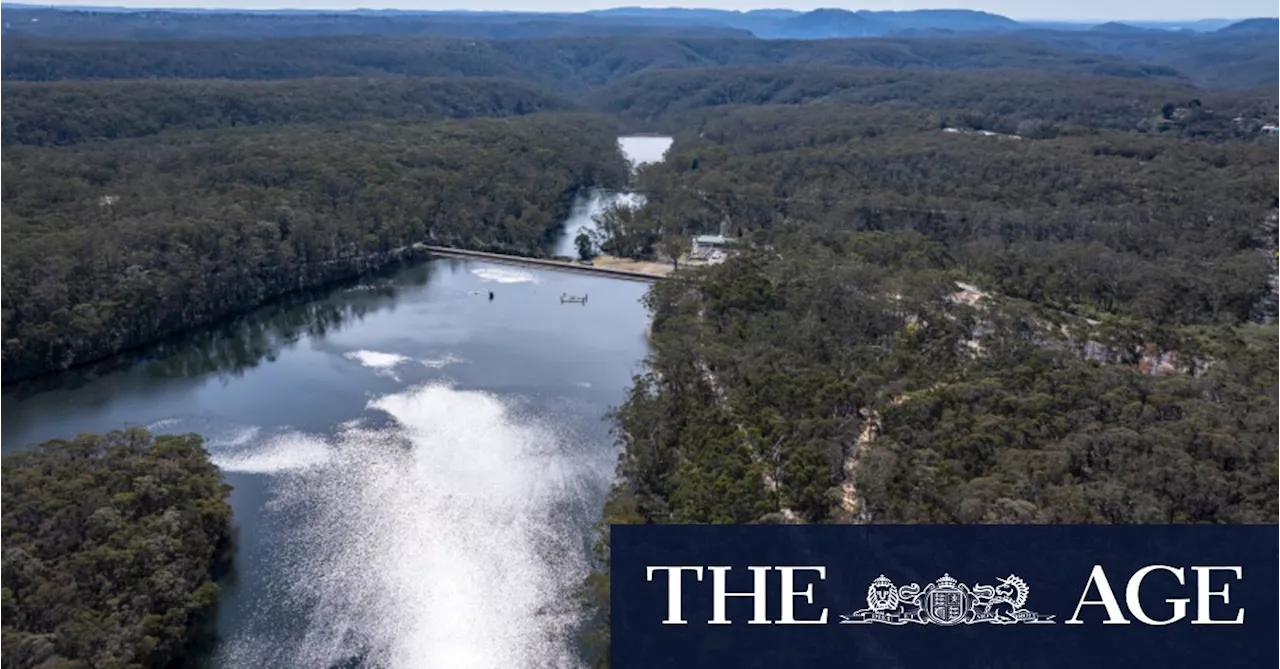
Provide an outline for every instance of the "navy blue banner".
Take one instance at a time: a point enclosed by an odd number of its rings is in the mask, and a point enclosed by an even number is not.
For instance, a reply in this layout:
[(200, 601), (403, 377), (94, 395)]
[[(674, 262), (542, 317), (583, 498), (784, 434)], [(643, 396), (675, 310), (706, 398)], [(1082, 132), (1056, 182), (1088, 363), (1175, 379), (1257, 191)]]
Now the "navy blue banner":
[(611, 661), (614, 669), (840, 667), (969, 669), (1227, 668), (1275, 666), (1278, 658), (1280, 530), (1271, 526), (667, 526), (612, 526), (611, 547)]

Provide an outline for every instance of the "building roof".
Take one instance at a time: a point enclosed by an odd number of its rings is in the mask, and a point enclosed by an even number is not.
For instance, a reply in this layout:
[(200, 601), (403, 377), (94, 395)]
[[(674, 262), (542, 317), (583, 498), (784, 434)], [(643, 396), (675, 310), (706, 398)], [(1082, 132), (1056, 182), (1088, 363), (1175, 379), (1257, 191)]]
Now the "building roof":
[(701, 235), (694, 238), (695, 243), (701, 245), (725, 245), (729, 240), (723, 235)]

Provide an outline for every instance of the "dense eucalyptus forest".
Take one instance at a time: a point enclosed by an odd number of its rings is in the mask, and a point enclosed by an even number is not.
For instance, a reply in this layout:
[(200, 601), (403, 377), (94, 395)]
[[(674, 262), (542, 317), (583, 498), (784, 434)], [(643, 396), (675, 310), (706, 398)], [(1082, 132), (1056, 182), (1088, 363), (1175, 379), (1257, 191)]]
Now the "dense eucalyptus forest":
[(7, 82), (3, 83), (3, 145), (50, 146), (151, 135), (170, 128), (205, 129), (257, 125), (336, 123), (367, 120), (452, 119), (479, 117), (505, 117), (572, 108), (571, 102), (529, 84), (509, 80), (478, 78), (425, 78), (389, 77), (376, 79), (352, 77), (265, 82), (229, 80), (73, 82), (42, 84)]
[[(1198, 35), (1022, 30), (1000, 16), (945, 12), (949, 33), (920, 17), (863, 15), (876, 39), (761, 39), (748, 35), (825, 36), (813, 15), (739, 16), (692, 24), (659, 13), (640, 19), (614, 14), (567, 19), (395, 24), (393, 15), (361, 19), (72, 15), (65, 23), (5, 32), (3, 75), (3, 373), (5, 383), (109, 357), (414, 257), (419, 243), (545, 256), (575, 196), (592, 187), (633, 187), (646, 204), (600, 216), (602, 251), (642, 259), (679, 257), (690, 235), (728, 230), (735, 254), (720, 266), (689, 265), (651, 290), (652, 355), (613, 417), (622, 453), (605, 523), (1232, 523), (1277, 521), (1276, 38), (1269, 23)], [(215, 594), (205, 575), (224, 533), (223, 492), (196, 439), (126, 433), (47, 445), (5, 461), (5, 666), (156, 666), (174, 658)], [(626, 132), (666, 132), (676, 139), (665, 161), (630, 175), (614, 139)], [(594, 642), (608, 641), (608, 531), (601, 531), (597, 569), (583, 592)], [(144, 593), (109, 617), (89, 573), (111, 573), (117, 588)], [(122, 517), (139, 493), (118, 487), (147, 476), (166, 493)], [(171, 531), (192, 539), (184, 553), (164, 559), (127, 542), (165, 545)], [(244, 321), (245, 345), (270, 349), (274, 337)], [(161, 583), (142, 578), (161, 559), (179, 569)], [(301, 310), (315, 328), (342, 316)]]
[[(1079, 51), (1024, 39), (972, 37), (943, 39), (778, 40), (620, 36), (588, 36), (559, 38), (495, 40), (393, 36), (344, 35), (324, 37), (307, 36), (254, 41), (224, 39), (128, 41), (48, 39), (14, 36), (3, 42), (3, 74), (5, 81), (38, 81), (167, 78), (281, 79), (326, 76), (381, 76), (392, 75), (517, 78), (561, 92), (581, 92), (643, 71), (697, 67), (792, 65), (836, 65), (918, 70), (1025, 70), (1060, 75), (1100, 75), (1142, 80), (1193, 82), (1215, 88), (1236, 88), (1266, 84), (1258, 73), (1277, 61), (1229, 62), (1247, 66), (1230, 76), (1209, 78), (1202, 70), (1212, 63), (1191, 63), (1184, 71), (1158, 63), (1128, 60), (1117, 55), (1089, 50)], [(1268, 44), (1254, 40), (1254, 52)]]
[(102, 435), (82, 435), (70, 441), (55, 440), (3, 458), (3, 643), (5, 667), (161, 667), (184, 658), (191, 638), (208, 625), (219, 601), (219, 587), (213, 580), (229, 558), (231, 546), (231, 508), (225, 500), (230, 490), (208, 458), (199, 435), (154, 436), (139, 428)]
[(590, 93), (589, 105), (615, 114), (640, 128), (660, 127), (674, 133), (697, 123), (707, 108), (740, 105), (825, 105), (841, 108), (877, 107), (905, 111), (937, 111), (936, 120), (945, 125), (1041, 138), (1111, 131), (1169, 134), (1202, 140), (1253, 139), (1275, 113), (1274, 85), (1226, 91), (1203, 91), (1164, 81), (1133, 81), (1115, 77), (1056, 76), (1024, 71), (911, 71), (831, 65), (782, 65), (765, 67), (650, 70)]

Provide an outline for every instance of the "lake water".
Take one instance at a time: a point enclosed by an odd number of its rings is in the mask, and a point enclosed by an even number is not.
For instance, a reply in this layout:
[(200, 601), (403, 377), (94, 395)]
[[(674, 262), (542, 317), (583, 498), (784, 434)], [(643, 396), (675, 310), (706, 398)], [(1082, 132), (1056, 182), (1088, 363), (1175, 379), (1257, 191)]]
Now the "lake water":
[[(200, 432), (232, 485), (238, 546), (234, 573), (225, 580), (214, 667), (324, 668), (340, 666), (398, 669), (489, 667), (576, 667), (574, 589), (585, 574), (591, 528), (612, 478), (617, 452), (604, 415), (620, 402), (647, 351), (643, 283), (444, 258), (396, 270), (316, 296), (294, 298), (229, 323), (108, 364), (5, 388), (2, 403), (4, 451), (47, 439), (140, 425), (162, 433)], [(662, 141), (639, 137), (628, 157), (645, 160)], [(561, 293), (589, 294), (587, 305), (559, 303)]]

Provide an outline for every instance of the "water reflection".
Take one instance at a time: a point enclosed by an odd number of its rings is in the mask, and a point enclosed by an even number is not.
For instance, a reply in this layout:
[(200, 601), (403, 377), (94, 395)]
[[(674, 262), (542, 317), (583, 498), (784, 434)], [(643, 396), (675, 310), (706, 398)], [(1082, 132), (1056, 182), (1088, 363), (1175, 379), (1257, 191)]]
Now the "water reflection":
[[(288, 300), (237, 319), (216, 330), (202, 332), (186, 342), (177, 342), (168, 349), (160, 351), (144, 368), (149, 376), (164, 378), (201, 376), (212, 373), (227, 378), (237, 377), (265, 362), (274, 362), (281, 351), (306, 336), (321, 338), (333, 332), (341, 331), (351, 323), (362, 321), (367, 314), (394, 306), (398, 287), (372, 279), (332, 289), (324, 300), (315, 295), (298, 295)], [(428, 273), (422, 268), (405, 277), (417, 279), (411, 285), (426, 284)]]
[[(5, 400), (17, 401), (45, 391), (77, 389), (101, 377), (133, 368), (142, 372), (131, 381), (122, 379), (133, 393), (172, 392), (172, 386), (153, 385), (148, 379), (201, 379), (212, 374), (227, 382), (264, 363), (275, 361), (281, 352), (307, 336), (321, 338), (328, 334), (339, 332), (375, 312), (394, 308), (397, 294), (406, 288), (422, 287), (429, 281), (430, 269), (428, 263), (419, 263), (406, 269), (404, 265), (393, 265), (365, 278), (348, 281), (319, 290), (296, 293), (245, 315), (94, 364), (4, 386)], [(393, 284), (388, 277), (403, 271)]]
[(394, 266), (359, 281), (349, 281), (323, 290), (296, 294), (234, 319), (97, 363), (4, 386), (0, 406), (3, 422), (3, 445), (5, 452), (51, 438), (66, 438), (82, 431), (96, 432), (142, 425), (162, 432), (197, 431), (209, 435), (225, 424), (225, 415), (234, 415), (236, 402), (255, 402), (265, 412), (280, 402), (268, 384), (252, 384), (253, 393), (240, 392), (214, 396), (207, 395), (209, 385), (226, 388), (253, 370), (273, 362), (305, 340), (348, 329), (374, 313), (391, 310), (404, 291), (418, 291), (430, 278), (429, 262), (408, 267)]

